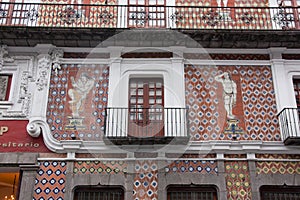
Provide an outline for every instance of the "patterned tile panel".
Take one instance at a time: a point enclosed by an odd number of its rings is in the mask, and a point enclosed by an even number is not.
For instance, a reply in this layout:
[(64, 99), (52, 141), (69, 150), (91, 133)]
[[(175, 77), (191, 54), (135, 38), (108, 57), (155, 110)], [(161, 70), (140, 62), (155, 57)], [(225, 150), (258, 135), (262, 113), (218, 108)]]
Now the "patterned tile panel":
[(74, 168), (73, 173), (76, 174), (121, 174), (119, 173), (123, 174), (125, 172), (127, 172), (127, 164), (123, 161), (80, 161), (74, 163)]
[[(53, 26), (60, 27), (58, 26), (67, 27), (90, 27), (107, 28), (116, 27), (117, 23), (117, 15), (118, 11), (116, 6), (77, 6), (48, 5), (44, 5), (39, 8), (39, 16), (41, 16), (38, 22), (38, 26)], [(56, 3), (67, 4), (71, 4), (75, 1), (67, 0), (54, 0), (56, 1), (48, 0), (42, 0), (42, 3), (46, 3), (51, 4)], [(98, 5), (105, 5), (105, 0), (83, 0), (82, 2), (83, 4)], [(110, 0), (108, 5), (117, 5), (117, 0)]]
[(224, 158), (247, 158), (247, 155), (245, 154), (224, 154)]
[(193, 160), (195, 161), (187, 160), (179, 160), (177, 161), (169, 161), (169, 165), (165, 167), (165, 172), (170, 173), (184, 173), (188, 172), (193, 173), (210, 174), (214, 174), (215, 176), (218, 172), (217, 163), (216, 161), (206, 161)]
[[(176, 9), (178, 15), (182, 16), (182, 19), (178, 21), (177, 26), (179, 28), (230, 28), (234, 27), (247, 28), (264, 29), (268, 27), (271, 28), (272, 24), (271, 21), (272, 21), (270, 12), (266, 9), (260, 9), (238, 8), (237, 7), (268, 7), (268, 0), (261, 1), (259, 0), (247, 1), (227, 0), (229, 1), (221, 0), (216, 0), (210, 1), (206, 0), (202, 1), (192, 0), (176, 0), (176, 6), (187, 6)], [(205, 6), (216, 7), (221, 7), (217, 9), (204, 8)], [(188, 8), (188, 6), (200, 6), (204, 7), (194, 8), (195, 9)], [(233, 8), (222, 8), (224, 7), (235, 7)]]
[(51, 74), (47, 113), (47, 121), (54, 137), (59, 140), (62, 140), (74, 138), (79, 138), (83, 140), (102, 140), (102, 137), (104, 128), (105, 108), (107, 104), (108, 83), (109, 73), (109, 67), (105, 65), (91, 65), (69, 64), (64, 64), (57, 74), (54, 70)]
[(243, 134), (238, 135), (237, 140), (251, 140), (280, 141), (281, 139), (276, 115), (277, 111), (273, 86), (271, 68), (268, 66), (201, 66), (185, 65), (185, 72), (186, 94), (186, 102), (189, 109), (190, 131), (193, 140), (224, 140), (233, 139), (233, 134), (224, 134), (224, 130), (228, 127), (222, 91), (222, 84), (217, 82), (214, 77), (225, 72), (229, 72), (237, 86), (237, 97), (235, 106), (233, 108), (233, 113), (239, 121), (238, 126), (243, 130)]
[(179, 158), (216, 158), (216, 154), (184, 154)]
[(223, 60), (269, 60), (270, 58), (271, 57), (267, 54), (208, 54), (202, 54), (188, 53), (184, 53), (183, 56), (184, 58), (189, 59), (204, 59)]
[(237, 200), (241, 199), (246, 200), (251, 200), (252, 198), (252, 193), (250, 183), (250, 177), (248, 164), (245, 160), (245, 162), (225, 162), (225, 171), (226, 175), (225, 180), (226, 178), (227, 198), (229, 200)]
[(283, 54), (282, 57), (283, 59), (294, 60), (300, 60), (300, 54)]
[(256, 174), (300, 174), (300, 161), (296, 162), (295, 160), (295, 162), (289, 161), (291, 162), (277, 161), (269, 161), (271, 162), (265, 161), (260, 161), (256, 162)]
[(136, 200), (157, 200), (158, 198), (158, 192), (157, 194), (158, 188), (158, 167), (156, 161), (136, 161), (134, 168), (134, 169), (136, 175), (134, 179), (133, 194), (133, 199)]
[(49, 162), (45, 161), (47, 162), (40, 162), (40, 168), (37, 173), (34, 190), (34, 195), (33, 200), (63, 200), (64, 198), (65, 189), (66, 175), (66, 163), (64, 162), (57, 162), (55, 161)]
[(256, 154), (256, 158), (274, 159), (300, 159), (300, 155), (294, 154)]

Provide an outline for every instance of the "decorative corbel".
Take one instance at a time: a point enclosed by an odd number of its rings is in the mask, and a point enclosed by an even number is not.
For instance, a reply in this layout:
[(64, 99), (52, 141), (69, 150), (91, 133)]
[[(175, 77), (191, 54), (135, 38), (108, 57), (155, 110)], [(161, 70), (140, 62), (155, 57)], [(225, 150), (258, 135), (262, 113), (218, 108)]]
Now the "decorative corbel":
[(53, 49), (51, 53), (50, 53), (52, 61), (52, 68), (55, 72), (56, 76), (58, 74), (58, 70), (62, 69), (61, 68), (61, 65), (60, 58), (62, 58), (64, 53), (62, 49)]
[(48, 70), (50, 66), (51, 62), (50, 56), (48, 53), (47, 55), (43, 55), (39, 56), (38, 61), (38, 76), (36, 81), (36, 85), (37, 85), (39, 91), (43, 90), (47, 84), (47, 80)]
[(1, 45), (0, 48), (0, 71), (2, 70), (5, 62), (14, 62), (14, 59), (9, 56), (7, 48), (7, 45)]

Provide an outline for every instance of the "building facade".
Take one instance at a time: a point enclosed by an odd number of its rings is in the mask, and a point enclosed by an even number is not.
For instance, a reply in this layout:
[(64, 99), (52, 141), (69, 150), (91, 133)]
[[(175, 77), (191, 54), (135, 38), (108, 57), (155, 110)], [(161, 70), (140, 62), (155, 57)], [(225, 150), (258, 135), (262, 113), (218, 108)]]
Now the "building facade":
[(42, 0), (38, 1), (12, 0), (0, 0), (0, 150), (0, 199), (41, 200), (156, 200), (227, 200), (300, 199), (300, 140), (299, 117), (300, 95), (300, 42), (299, 1), (293, 0), (277, 1), (267, 0), (263, 1), (217, 0), (213, 1), (149, 0)]

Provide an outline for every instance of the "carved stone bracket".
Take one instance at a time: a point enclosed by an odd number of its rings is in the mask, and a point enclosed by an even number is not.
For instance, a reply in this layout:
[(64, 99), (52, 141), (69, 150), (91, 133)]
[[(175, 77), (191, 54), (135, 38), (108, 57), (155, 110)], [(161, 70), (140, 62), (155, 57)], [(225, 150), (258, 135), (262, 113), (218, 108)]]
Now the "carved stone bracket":
[(9, 56), (7, 48), (7, 45), (1, 45), (0, 48), (0, 71), (1, 71), (3, 67), (5, 62), (14, 62), (14, 59)]
[(53, 49), (51, 53), (50, 53), (53, 65), (52, 64), (52, 69), (54, 70), (56, 75), (58, 74), (58, 70), (62, 69), (61, 68), (61, 65), (60, 58), (62, 58), (64, 53), (62, 49)]
[(50, 55), (42, 55), (38, 60), (38, 76), (36, 81), (36, 85), (37, 85), (39, 91), (43, 90), (47, 84), (47, 79), (48, 71), (50, 67), (51, 62)]

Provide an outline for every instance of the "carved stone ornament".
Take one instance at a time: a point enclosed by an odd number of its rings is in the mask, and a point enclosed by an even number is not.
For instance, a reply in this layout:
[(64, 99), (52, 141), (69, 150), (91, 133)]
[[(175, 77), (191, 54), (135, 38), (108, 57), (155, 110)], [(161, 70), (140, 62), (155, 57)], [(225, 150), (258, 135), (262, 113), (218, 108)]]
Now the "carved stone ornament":
[(39, 58), (38, 63), (38, 76), (36, 81), (36, 85), (37, 85), (39, 91), (43, 90), (47, 84), (47, 79), (48, 71), (50, 67), (51, 62), (50, 57), (49, 55), (46, 55)]
[(1, 45), (0, 48), (0, 71), (1, 71), (3, 67), (5, 62), (14, 62), (14, 59), (9, 56), (8, 54), (7, 45)]
[(61, 68), (61, 65), (60, 58), (62, 58), (64, 53), (62, 49), (53, 49), (51, 53), (51, 57), (53, 65), (52, 64), (52, 69), (54, 70), (56, 75), (58, 74), (58, 70), (62, 69)]
[(29, 110), (31, 103), (32, 99), (32, 95), (29, 91), (28, 93), (28, 80), (30, 76), (28, 71), (24, 71), (23, 70), (22, 75), (20, 86), (19, 98), (18, 102), (21, 103), (22, 103), (22, 109), (24, 114), (27, 115), (29, 114)]
[(8, 81), (9, 77), (7, 76), (0, 76), (0, 101), (4, 101), (6, 96), (6, 94), (8, 87)]

